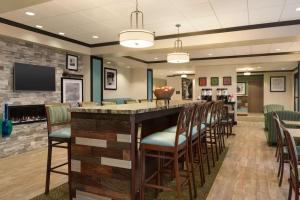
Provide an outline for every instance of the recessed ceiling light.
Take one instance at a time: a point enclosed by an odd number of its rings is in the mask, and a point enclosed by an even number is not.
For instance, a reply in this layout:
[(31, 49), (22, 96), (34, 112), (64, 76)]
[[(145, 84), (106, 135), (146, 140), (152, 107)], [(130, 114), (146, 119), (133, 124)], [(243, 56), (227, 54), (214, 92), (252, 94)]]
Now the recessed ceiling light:
[(126, 66), (126, 68), (132, 68), (130, 66)]
[(187, 75), (186, 74), (182, 74), (181, 77), (182, 78), (187, 78)]
[(287, 68), (281, 68), (281, 70), (285, 70)]
[(251, 74), (251, 72), (244, 72), (244, 76), (250, 76)]
[(155, 56), (154, 60), (158, 60), (157, 56), (156, 58)]
[(111, 62), (109, 61), (105, 62), (108, 64), (111, 64)]
[(282, 50), (278, 48), (274, 50), (279, 51)]
[(212, 56), (214, 54), (210, 53), (209, 52), (208, 56)]
[(299, 7), (295, 9), (297, 10), (295, 11), (300, 11), (300, 7)]
[(65, 35), (65, 33), (61, 32), (59, 32), (59, 35)]
[(261, 69), (263, 67), (258, 66), (257, 69)]
[(44, 27), (40, 25), (36, 25), (35, 27), (41, 29)]
[(100, 37), (96, 35), (95, 35), (93, 36), (92, 37), (92, 38), (97, 39)]
[(35, 13), (27, 11), (27, 12), (24, 13), (29, 16), (34, 16), (35, 14)]

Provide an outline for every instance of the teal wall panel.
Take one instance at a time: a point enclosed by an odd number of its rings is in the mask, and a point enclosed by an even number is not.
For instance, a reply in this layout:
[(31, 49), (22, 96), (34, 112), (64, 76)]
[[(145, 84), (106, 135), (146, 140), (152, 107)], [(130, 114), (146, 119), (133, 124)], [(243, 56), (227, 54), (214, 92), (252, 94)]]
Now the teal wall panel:
[(95, 102), (101, 103), (103, 99), (103, 88), (102, 84), (103, 70), (103, 62), (102, 58), (95, 57), (91, 57), (91, 99), (94, 103)]

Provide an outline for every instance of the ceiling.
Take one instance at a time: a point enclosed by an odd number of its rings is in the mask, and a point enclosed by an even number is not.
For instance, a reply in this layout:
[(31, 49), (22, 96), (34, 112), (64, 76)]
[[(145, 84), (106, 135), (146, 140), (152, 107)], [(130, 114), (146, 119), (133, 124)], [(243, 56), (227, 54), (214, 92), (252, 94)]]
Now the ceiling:
[[(145, 28), (155, 32), (157, 36), (177, 33), (174, 24), (178, 23), (182, 24), (181, 32), (190, 32), (215, 29), (272, 22), (300, 19), (300, 11), (296, 11), (296, 8), (300, 7), (300, 0), (187, 0), (139, 0), (140, 8), (144, 13), (145, 21)], [(37, 25), (42, 25), (44, 30), (55, 33), (63, 32), (68, 37), (90, 44), (117, 41), (119, 32), (124, 29), (129, 28), (129, 13), (135, 9), (135, 0), (52, 0), (36, 5), (37, 4), (24, 8), (15, 7), (16, 9), (8, 12), (4, 9), (0, 15), (0, 17), (28, 25), (34, 27)], [(35, 16), (28, 16), (24, 13), (28, 11), (35, 12)], [(100, 38), (91, 38), (95, 35)]]

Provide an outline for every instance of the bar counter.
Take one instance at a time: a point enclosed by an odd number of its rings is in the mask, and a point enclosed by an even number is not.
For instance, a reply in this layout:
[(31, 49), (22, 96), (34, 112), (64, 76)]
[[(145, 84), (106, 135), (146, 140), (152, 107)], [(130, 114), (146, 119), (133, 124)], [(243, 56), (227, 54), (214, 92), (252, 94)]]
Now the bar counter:
[(182, 107), (195, 102), (189, 101), (171, 102), (168, 107), (164, 106), (157, 106), (155, 102), (105, 106), (73, 108), (71, 111), (72, 120), (71, 125), (72, 132), (71, 159), (71, 177), (72, 193), (71, 195), (73, 200), (87, 199), (92, 200), (107, 199), (121, 200), (138, 199), (139, 183), (138, 142), (139, 140), (138, 135), (142, 138), (154, 132), (163, 130), (171, 126), (176, 125), (178, 115)]

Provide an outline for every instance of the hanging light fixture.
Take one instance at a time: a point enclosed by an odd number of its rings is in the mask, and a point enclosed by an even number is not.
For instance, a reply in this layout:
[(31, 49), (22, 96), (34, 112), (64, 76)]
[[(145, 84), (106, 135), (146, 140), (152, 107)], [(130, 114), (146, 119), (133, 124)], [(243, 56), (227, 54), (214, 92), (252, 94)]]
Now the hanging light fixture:
[[(144, 48), (148, 47), (153, 46), (154, 42), (154, 33), (150, 31), (144, 29), (144, 25), (143, 12), (139, 10), (138, 9), (138, 0), (136, 0), (136, 10), (132, 12), (131, 11), (130, 20), (130, 29), (125, 30), (120, 32), (119, 35), (119, 39), (120, 45), (131, 48)], [(135, 27), (133, 27), (133, 18), (135, 15)], [(141, 20), (141, 24), (139, 23), (140, 18)]]
[(189, 53), (183, 52), (182, 44), (182, 40), (179, 37), (179, 29), (181, 25), (180, 24), (176, 24), (176, 26), (178, 30), (178, 37), (176, 41), (175, 42), (175, 52), (171, 53), (170, 52), (167, 56), (167, 62), (170, 63), (188, 63), (190, 60)]

